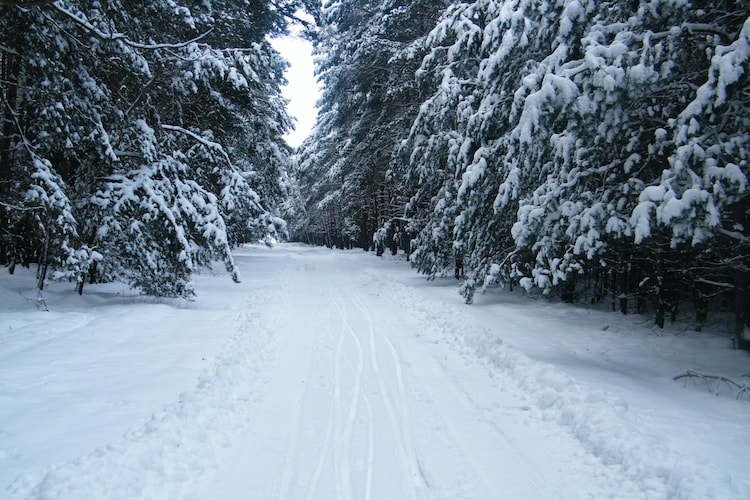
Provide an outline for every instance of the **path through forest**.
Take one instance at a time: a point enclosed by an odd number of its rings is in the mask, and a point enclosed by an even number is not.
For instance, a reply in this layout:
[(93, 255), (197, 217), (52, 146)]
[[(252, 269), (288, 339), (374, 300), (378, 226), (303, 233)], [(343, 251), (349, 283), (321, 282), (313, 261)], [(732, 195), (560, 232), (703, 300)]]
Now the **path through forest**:
[(278, 358), (264, 397), (257, 406), (257, 418), (235, 448), (235, 455), (215, 486), (224, 498), (276, 498), (497, 498), (577, 498), (580, 450), (569, 438), (525, 425), (526, 403), (511, 391), (506, 391), (479, 365), (468, 364), (434, 336), (435, 324), (421, 322), (408, 307), (400, 307), (387, 297), (388, 289), (377, 285), (360, 267), (360, 262), (337, 254), (295, 251), (268, 255), (276, 269), (279, 261), (286, 262), (278, 279), (284, 293), (262, 313), (277, 319)]
[(45, 292), (50, 312), (34, 311), (16, 277), (0, 279), (6, 310), (0, 311), (0, 403), (0, 477), (10, 498), (435, 499), (746, 498), (750, 492), (744, 473), (750, 449), (744, 428), (750, 405), (726, 393), (711, 395), (700, 386), (684, 388), (670, 377), (688, 367), (709, 371), (721, 365), (727, 374), (746, 369), (746, 354), (728, 350), (725, 339), (707, 334), (655, 335), (637, 318), (531, 299), (518, 292), (490, 294), (471, 306), (463, 305), (451, 278), (429, 282), (406, 267), (403, 259), (283, 244), (273, 249), (252, 245), (236, 252), (245, 280), (236, 286), (219, 273), (199, 276), (196, 303), (161, 303), (126, 293), (115, 285), (92, 286), (82, 299), (61, 285)]

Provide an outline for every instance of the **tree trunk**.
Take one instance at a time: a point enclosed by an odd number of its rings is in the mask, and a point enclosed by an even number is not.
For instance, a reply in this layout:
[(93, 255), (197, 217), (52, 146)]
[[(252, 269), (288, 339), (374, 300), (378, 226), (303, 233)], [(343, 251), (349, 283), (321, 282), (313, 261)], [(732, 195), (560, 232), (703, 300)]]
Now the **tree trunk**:
[[(746, 349), (748, 346), (748, 340), (745, 336), (746, 328), (750, 321), (750, 316), (747, 311), (750, 300), (748, 296), (748, 273), (743, 269), (735, 269), (735, 323), (734, 327), (735, 349)], [(744, 199), (734, 205), (733, 210), (733, 221), (736, 228), (742, 228), (743, 233), (746, 237), (750, 233), (750, 229), (746, 223), (746, 204)]]
[(696, 331), (701, 331), (707, 320), (708, 310), (708, 301), (706, 298), (701, 285), (696, 283), (693, 298), (694, 303), (696, 326)]
[(655, 324), (660, 328), (664, 328), (666, 308), (664, 287), (665, 289), (665, 278), (663, 258), (660, 254), (657, 260), (657, 274), (656, 278), (657, 282), (655, 313)]
[(16, 105), (18, 89), (18, 76), (20, 69), (20, 57), (16, 55), (3, 52), (0, 56), (0, 73), (3, 103), (1, 104), (2, 110), (0, 114), (0, 119), (2, 119), (2, 137), (0, 137), (0, 180), (8, 180), (11, 176), (11, 163), (12, 139), (15, 134), (11, 113), (14, 111), (7, 107)]
[(573, 303), (575, 300), (575, 290), (576, 286), (575, 279), (571, 276), (562, 283), (560, 290), (561, 290), (561, 300), (566, 303)]
[(368, 241), (369, 228), (368, 211), (366, 205), (362, 210), (360, 232), (360, 247), (365, 251), (369, 250), (370, 245)]
[(747, 278), (745, 272), (737, 272), (735, 279), (735, 321), (734, 336), (736, 340), (735, 345), (736, 349), (745, 349), (747, 346), (747, 339), (745, 337), (745, 330), (748, 317), (747, 312)]
[(627, 314), (628, 310), (628, 283), (629, 265), (627, 253), (623, 251), (621, 255), (620, 284), (620, 293), (618, 297), (619, 301), (619, 309), (622, 314)]
[(38, 277), (37, 275), (38, 280), (37, 285), (39, 291), (43, 291), (47, 273), (48, 267), (45, 259), (44, 261), (39, 263), (38, 272), (37, 270)]

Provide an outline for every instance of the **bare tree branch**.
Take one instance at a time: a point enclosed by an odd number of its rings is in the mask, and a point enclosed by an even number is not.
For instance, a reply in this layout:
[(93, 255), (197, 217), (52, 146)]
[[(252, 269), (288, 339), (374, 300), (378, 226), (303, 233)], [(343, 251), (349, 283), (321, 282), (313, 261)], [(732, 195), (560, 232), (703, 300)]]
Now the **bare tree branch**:
[(10, 204), (0, 201), (0, 206), (2, 206), (13, 210), (22, 211), (28, 211), (45, 210), (45, 207), (41, 206), (30, 206), (26, 207), (17, 205)]
[(741, 233), (737, 231), (730, 231), (722, 228), (718, 228), (717, 231), (719, 233), (736, 240), (744, 244), (750, 244), (750, 237), (746, 236)]
[(738, 390), (736, 397), (738, 400), (744, 397), (750, 398), (750, 386), (747, 382), (739, 383), (723, 375), (715, 375), (705, 374), (692, 370), (688, 369), (686, 373), (673, 377), (673, 380), (687, 379), (696, 379), (701, 380), (705, 383), (708, 390), (714, 394), (718, 394), (718, 390), (723, 384), (733, 390)]

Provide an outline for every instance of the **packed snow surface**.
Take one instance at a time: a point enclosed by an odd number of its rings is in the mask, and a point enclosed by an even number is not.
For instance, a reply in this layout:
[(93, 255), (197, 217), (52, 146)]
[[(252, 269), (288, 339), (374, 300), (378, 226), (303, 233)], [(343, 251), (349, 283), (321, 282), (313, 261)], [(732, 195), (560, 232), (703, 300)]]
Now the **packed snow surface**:
[(674, 326), (659, 332), (647, 318), (535, 300), (520, 291), (490, 291), (467, 307), (455, 291), (455, 280), (428, 281), (413, 272), (402, 258), (380, 258), (361, 252), (283, 245), (272, 248), (251, 245), (235, 252), (245, 280), (236, 286), (224, 274), (205, 272), (196, 279), (197, 299), (191, 303), (142, 297), (122, 285), (88, 285), (80, 298), (69, 284), (49, 284), (39, 305), (30, 270), (0, 277), (0, 497), (87, 499), (177, 498), (216, 499), (405, 499), (750, 498), (747, 465), (750, 461), (750, 402), (719, 386), (671, 380), (689, 368), (739, 379), (750, 371), (748, 353), (733, 351), (726, 335)]

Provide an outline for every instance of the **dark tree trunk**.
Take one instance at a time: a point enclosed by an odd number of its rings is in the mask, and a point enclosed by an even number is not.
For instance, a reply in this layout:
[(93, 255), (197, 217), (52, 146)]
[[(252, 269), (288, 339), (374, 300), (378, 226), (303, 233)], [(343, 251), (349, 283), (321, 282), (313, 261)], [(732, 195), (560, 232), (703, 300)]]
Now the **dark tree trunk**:
[(655, 324), (660, 328), (664, 328), (665, 316), (666, 312), (665, 285), (666, 278), (665, 277), (663, 256), (659, 254), (657, 261), (657, 277), (656, 275), (657, 285), (655, 301)]
[(96, 274), (98, 266), (98, 262), (94, 261), (91, 265), (89, 271), (89, 283), (91, 284), (95, 284), (97, 280), (96, 279)]
[[(748, 307), (750, 307), (750, 297), (748, 291), (748, 272), (744, 269), (735, 269), (735, 295), (734, 299), (735, 311), (735, 322), (734, 329), (735, 347), (738, 349), (747, 349), (749, 340), (745, 338), (746, 327), (750, 324), (750, 314), (748, 314)], [(742, 228), (744, 236), (750, 235), (750, 229), (746, 223), (746, 200), (742, 200), (733, 206), (733, 220), (735, 228)]]
[(561, 284), (561, 298), (563, 302), (568, 303), (573, 303), (575, 300), (575, 289), (576, 287), (575, 280), (571, 277)]
[(735, 345), (736, 349), (743, 349), (747, 348), (747, 340), (745, 337), (745, 331), (748, 318), (747, 308), (748, 306), (747, 278), (745, 272), (737, 272), (735, 279), (735, 321), (734, 336), (736, 340)]
[(619, 288), (620, 292), (618, 296), (619, 304), (619, 311), (624, 314), (627, 314), (628, 310), (628, 301), (629, 279), (629, 258), (626, 252), (622, 252), (620, 265)]
[(703, 290), (702, 284), (695, 284), (693, 299), (695, 313), (696, 329), (697, 331), (701, 331), (707, 320), (708, 310), (708, 301)]
[(387, 233), (388, 242), (390, 249), (392, 255), (397, 255), (398, 251), (398, 242), (397, 235), (399, 230), (396, 221), (392, 221), (389, 227), (388, 234)]
[(40, 291), (43, 291), (47, 273), (48, 269), (48, 265), (45, 260), (39, 263), (38, 272), (38, 279), (37, 286)]
[(11, 178), (11, 163), (13, 139), (15, 134), (12, 114), (13, 110), (8, 108), (8, 106), (14, 106), (17, 100), (18, 90), (18, 76), (20, 69), (20, 56), (3, 52), (0, 56), (0, 72), (3, 103), (0, 103), (2, 111), (0, 114), (0, 119), (2, 119), (2, 137), (0, 137), (0, 180), (7, 180)]
[(366, 207), (362, 211), (360, 231), (360, 245), (363, 250), (366, 251), (369, 249), (370, 245), (368, 241), (369, 227), (369, 222), (368, 211)]

